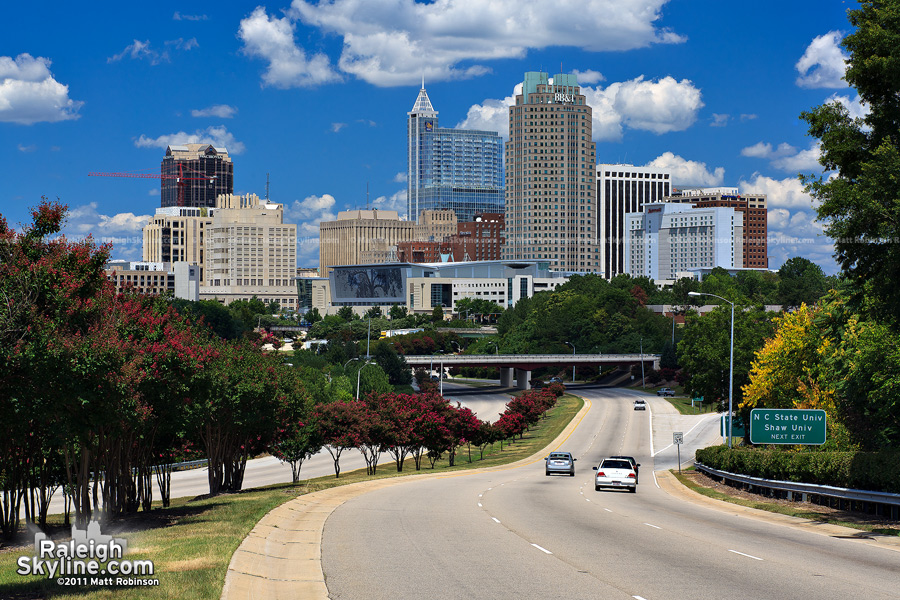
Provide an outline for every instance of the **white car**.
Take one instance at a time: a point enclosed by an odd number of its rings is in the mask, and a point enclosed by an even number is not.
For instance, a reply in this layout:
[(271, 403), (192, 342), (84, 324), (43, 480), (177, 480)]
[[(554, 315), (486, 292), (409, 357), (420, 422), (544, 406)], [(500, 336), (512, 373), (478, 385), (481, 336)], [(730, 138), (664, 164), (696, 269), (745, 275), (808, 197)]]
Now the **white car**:
[(601, 462), (599, 466), (592, 469), (596, 471), (595, 482), (595, 490), (600, 491), (603, 487), (614, 488), (627, 488), (632, 493), (636, 492), (637, 480), (637, 474), (634, 469), (632, 464), (628, 459), (610, 458), (606, 458)]

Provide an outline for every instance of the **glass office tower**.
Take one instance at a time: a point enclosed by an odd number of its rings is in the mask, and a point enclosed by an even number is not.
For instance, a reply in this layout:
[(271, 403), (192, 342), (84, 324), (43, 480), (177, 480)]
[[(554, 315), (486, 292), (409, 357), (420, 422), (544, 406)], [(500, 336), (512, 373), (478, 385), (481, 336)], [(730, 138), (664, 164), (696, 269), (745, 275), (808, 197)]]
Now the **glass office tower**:
[(412, 111), (408, 112), (408, 219), (417, 221), (425, 210), (454, 210), (460, 222), (473, 221), (476, 215), (484, 213), (502, 213), (504, 209), (503, 144), (498, 132), (444, 128), (438, 127), (438, 112), (434, 110), (423, 84)]

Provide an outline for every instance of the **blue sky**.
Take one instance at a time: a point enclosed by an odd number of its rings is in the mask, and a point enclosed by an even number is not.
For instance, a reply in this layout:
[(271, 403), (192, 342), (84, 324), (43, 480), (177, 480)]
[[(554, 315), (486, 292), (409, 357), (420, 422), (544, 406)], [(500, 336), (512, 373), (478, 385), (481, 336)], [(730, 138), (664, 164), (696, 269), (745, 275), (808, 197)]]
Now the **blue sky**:
[(406, 117), (416, 98), (422, 77), (443, 126), (494, 129), (506, 136), (506, 107), (525, 71), (576, 72), (593, 111), (598, 161), (671, 167), (676, 186), (725, 186), (769, 194), (770, 268), (793, 256), (806, 256), (834, 274), (833, 251), (795, 174), (820, 171), (815, 144), (798, 114), (831, 98), (844, 102), (855, 115), (863, 113), (856, 94), (842, 81), (844, 57), (837, 43), (850, 31), (845, 12), (857, 4), (830, 0), (731, 2), (704, 0), (442, 0), (422, 4), (407, 0), (281, 1), (263, 5), (239, 2), (203, 3), (51, 3), (38, 9), (21, 2), (4, 7), (6, 27), (0, 42), (0, 212), (13, 224), (25, 222), (42, 195), (63, 200), (71, 209), (66, 234), (113, 241), (115, 258), (140, 259), (141, 228), (159, 205), (158, 180), (87, 177), (90, 171), (157, 172), (167, 144), (208, 142), (227, 147), (235, 162), (235, 192), (264, 194), (268, 172), (272, 200), (283, 203), (303, 240), (298, 249), (301, 266), (316, 266), (318, 222), (346, 209), (365, 206), (367, 184), (372, 205), (405, 213)]

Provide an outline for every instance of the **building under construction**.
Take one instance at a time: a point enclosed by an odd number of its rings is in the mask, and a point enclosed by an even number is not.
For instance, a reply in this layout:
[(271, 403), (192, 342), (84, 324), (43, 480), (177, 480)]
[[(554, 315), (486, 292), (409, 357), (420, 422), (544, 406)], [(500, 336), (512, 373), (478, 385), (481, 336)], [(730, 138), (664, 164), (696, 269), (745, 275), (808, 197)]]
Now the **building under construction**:
[(209, 144), (187, 144), (167, 147), (166, 154), (161, 163), (161, 207), (182, 207), (215, 208), (217, 196), (224, 194), (233, 194), (233, 164), (226, 148), (217, 148)]

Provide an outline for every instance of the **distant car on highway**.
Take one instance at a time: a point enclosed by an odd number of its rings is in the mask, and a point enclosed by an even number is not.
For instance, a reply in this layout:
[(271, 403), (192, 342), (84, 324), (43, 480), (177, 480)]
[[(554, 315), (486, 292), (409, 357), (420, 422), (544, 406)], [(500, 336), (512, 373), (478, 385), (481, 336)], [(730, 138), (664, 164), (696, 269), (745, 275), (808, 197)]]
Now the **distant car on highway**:
[(658, 390), (657, 391), (657, 396), (672, 396), (676, 395), (674, 390), (670, 388), (665, 387)]
[(638, 399), (634, 401), (633, 406), (634, 410), (646, 410), (646, 404), (644, 400), (642, 399)]
[(639, 471), (640, 463), (637, 463), (635, 458), (630, 456), (622, 456), (618, 455), (609, 457), (609, 458), (614, 459), (627, 460), (631, 463), (632, 467), (635, 472), (635, 484), (639, 483)]
[(613, 458), (606, 458), (601, 462), (599, 466), (592, 469), (596, 471), (595, 482), (595, 490), (600, 491), (603, 487), (614, 488), (627, 488), (632, 493), (636, 492), (637, 480), (637, 474), (631, 462), (627, 459)]
[(552, 473), (558, 473), (567, 474), (570, 476), (575, 476), (575, 467), (574, 463), (577, 459), (572, 456), (570, 452), (552, 452), (545, 459), (545, 475), (548, 476)]
[(561, 378), (557, 376), (555, 377), (553, 377), (550, 379), (550, 383), (562, 383), (562, 378)]

